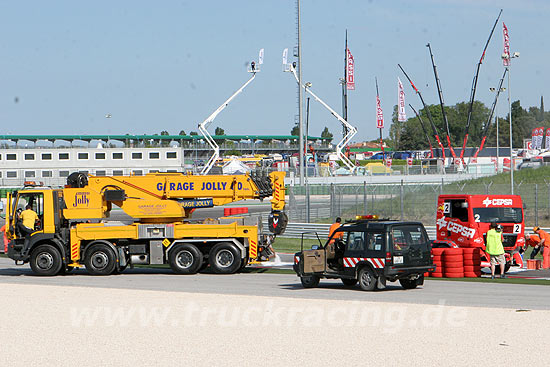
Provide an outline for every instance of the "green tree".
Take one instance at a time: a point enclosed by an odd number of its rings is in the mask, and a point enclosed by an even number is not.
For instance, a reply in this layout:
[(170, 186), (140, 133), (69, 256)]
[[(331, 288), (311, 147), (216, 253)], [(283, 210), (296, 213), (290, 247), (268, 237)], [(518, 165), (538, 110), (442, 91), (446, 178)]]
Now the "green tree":
[(180, 130), (179, 135), (181, 136), (185, 136), (186, 134), (184, 130)]
[(329, 138), (328, 142), (329, 141), (332, 141), (333, 137), (333, 135), (328, 129), (328, 127), (325, 127), (323, 131), (321, 133), (321, 137), (324, 138)]
[(193, 131), (191, 131), (189, 135), (193, 136), (197, 136), (199, 134), (197, 132)]
[(299, 126), (297, 123), (292, 129), (290, 134), (294, 136), (299, 136)]
[(215, 135), (225, 135), (225, 133), (224, 129), (220, 127), (216, 127), (215, 131)]

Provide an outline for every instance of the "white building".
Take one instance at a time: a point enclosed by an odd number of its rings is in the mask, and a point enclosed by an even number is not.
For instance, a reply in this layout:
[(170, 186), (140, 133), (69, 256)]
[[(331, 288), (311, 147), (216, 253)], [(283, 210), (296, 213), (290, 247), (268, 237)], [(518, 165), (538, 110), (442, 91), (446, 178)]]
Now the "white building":
[(0, 149), (0, 187), (15, 187), (22, 186), (25, 181), (40, 181), (49, 186), (60, 186), (64, 185), (69, 174), (77, 171), (98, 176), (141, 175), (154, 172), (185, 172), (183, 148), (175, 147), (133, 148), (93, 148), (76, 147), (66, 148)]

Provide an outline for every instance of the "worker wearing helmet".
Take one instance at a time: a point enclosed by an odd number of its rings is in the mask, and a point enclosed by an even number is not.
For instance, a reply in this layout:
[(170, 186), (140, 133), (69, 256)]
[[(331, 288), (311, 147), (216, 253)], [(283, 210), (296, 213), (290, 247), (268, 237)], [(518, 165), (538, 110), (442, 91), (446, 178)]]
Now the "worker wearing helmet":
[(547, 269), (550, 268), (550, 234), (536, 226), (533, 230), (540, 237), (540, 241), (538, 244), (543, 251), (543, 269)]
[(539, 236), (535, 234), (533, 234), (529, 236), (525, 236), (525, 250), (527, 250), (527, 247), (531, 246), (533, 249), (530, 255), (530, 259), (534, 259), (539, 252), (540, 250), (540, 246), (538, 245), (541, 240)]
[(489, 256), (490, 254), (491, 278), (494, 279), (495, 277), (495, 268), (498, 262), (500, 268), (501, 278), (505, 278), (504, 272), (506, 260), (505, 261), (504, 250), (502, 243), (502, 226), (497, 224), (496, 222), (492, 222), (490, 230), (487, 232), (486, 243), (486, 251)]

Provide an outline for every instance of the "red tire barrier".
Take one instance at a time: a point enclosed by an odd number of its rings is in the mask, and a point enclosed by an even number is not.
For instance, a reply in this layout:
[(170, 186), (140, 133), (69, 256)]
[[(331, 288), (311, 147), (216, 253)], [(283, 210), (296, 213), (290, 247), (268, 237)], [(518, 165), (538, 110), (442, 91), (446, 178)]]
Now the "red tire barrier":
[(447, 255), (445, 254), (443, 258), (444, 262), (458, 262), (462, 263), (463, 261), (463, 259), (462, 255)]
[(469, 265), (464, 265), (464, 273), (468, 272), (473, 273), (477, 272), (481, 272), (481, 267), (477, 266)]
[(435, 256), (441, 256), (443, 253), (445, 249), (446, 248), (432, 248), (431, 253)]
[(463, 278), (464, 276), (464, 272), (445, 272), (444, 275), (447, 278)]
[(463, 254), (463, 249), (461, 248), (445, 248), (444, 251), (444, 255), (446, 256), (451, 255), (458, 255), (462, 256)]
[[(462, 262), (446, 262), (444, 266), (445, 270), (449, 269), (449, 271), (456, 271), (453, 269), (460, 269), (461, 272), (464, 267), (464, 266)], [(452, 269), (454, 270), (451, 270)]]
[(464, 276), (470, 278), (482, 277), (481, 276), (481, 271), (476, 271), (474, 272), (464, 272)]
[(470, 247), (466, 248), (463, 248), (463, 253), (466, 254), (478, 254), (480, 253), (480, 249), (477, 247)]
[(431, 277), (438, 278), (442, 278), (443, 276), (443, 274), (441, 273), (437, 273), (433, 272), (432, 274), (431, 272)]

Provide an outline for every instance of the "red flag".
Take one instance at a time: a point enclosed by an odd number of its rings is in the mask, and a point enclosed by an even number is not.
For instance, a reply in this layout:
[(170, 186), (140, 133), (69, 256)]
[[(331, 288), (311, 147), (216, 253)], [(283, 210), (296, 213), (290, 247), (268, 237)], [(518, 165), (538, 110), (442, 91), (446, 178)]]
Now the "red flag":
[(537, 141), (538, 129), (536, 128), (535, 127), (532, 131), (532, 138), (531, 143), (532, 149), (536, 149), (537, 145)]
[(346, 60), (347, 74), (347, 82), (346, 80), (348, 90), (355, 90), (354, 68), (354, 59), (348, 47), (347, 52)]
[(504, 51), (503, 56), (505, 55), (505, 57), (503, 57), (503, 64), (505, 66), (509, 66), (510, 64), (510, 56), (509, 43), (509, 39), (508, 30), (505, 24), (503, 22), (503, 26), (504, 46)]
[(383, 113), (379, 96), (377, 94), (376, 99), (376, 110), (377, 124), (377, 128), (378, 128), (382, 129), (384, 126), (384, 122)]

